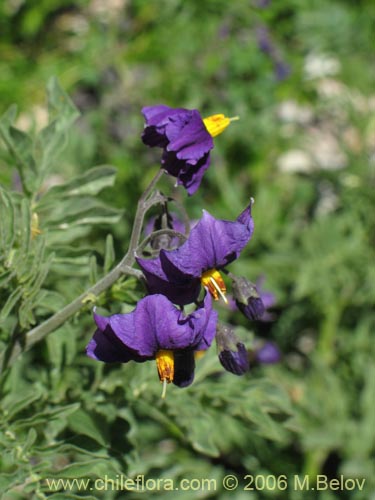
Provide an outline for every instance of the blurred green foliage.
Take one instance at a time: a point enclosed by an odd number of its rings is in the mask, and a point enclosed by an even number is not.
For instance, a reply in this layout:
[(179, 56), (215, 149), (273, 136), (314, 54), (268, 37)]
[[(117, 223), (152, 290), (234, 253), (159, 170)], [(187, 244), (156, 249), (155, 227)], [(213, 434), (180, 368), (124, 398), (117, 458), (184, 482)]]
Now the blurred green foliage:
[[(93, 331), (91, 305), (24, 355), (2, 375), (0, 421), (0, 489), (8, 500), (75, 497), (62, 492), (54, 495), (46, 488), (45, 478), (95, 477), (144, 474), (151, 478), (216, 478), (218, 492), (199, 491), (199, 498), (368, 499), (375, 495), (373, 464), (375, 428), (374, 291), (375, 78), (373, 32), (375, 4), (370, 0), (263, 1), (125, 1), (5, 1), (0, 4), (0, 101), (2, 105), (0, 168), (0, 339), (3, 353), (16, 340), (85, 290), (126, 252), (137, 199), (156, 171), (160, 155), (141, 144), (142, 106), (159, 103), (202, 110), (203, 115), (219, 112), (242, 117), (215, 141), (211, 165), (197, 194), (189, 200), (180, 190), (174, 193), (195, 219), (204, 207), (217, 217), (233, 219), (254, 196), (255, 234), (247, 249), (230, 270), (254, 279), (264, 273), (266, 287), (278, 296), (274, 322), (250, 324), (243, 318), (220, 308), (220, 315), (246, 332), (249, 348), (256, 336), (277, 342), (284, 354), (281, 364), (256, 368), (241, 378), (222, 372), (214, 348), (198, 362), (196, 380), (189, 390), (170, 388), (163, 402), (153, 363), (106, 367), (87, 358), (83, 351)], [(220, 484), (225, 474), (325, 475), (366, 478), (365, 491), (225, 491)], [(129, 311), (143, 292), (133, 279), (121, 280), (97, 300), (108, 312)], [(124, 492), (107, 491), (103, 498), (124, 498)], [(95, 498), (90, 491), (74, 491), (78, 498)], [(152, 493), (161, 499), (172, 494), (162, 491)], [(178, 498), (191, 498), (192, 493), (179, 491)], [(281, 62), (291, 72), (277, 73)], [(167, 193), (171, 182), (161, 181)], [(126, 492), (127, 499), (139, 494)]]

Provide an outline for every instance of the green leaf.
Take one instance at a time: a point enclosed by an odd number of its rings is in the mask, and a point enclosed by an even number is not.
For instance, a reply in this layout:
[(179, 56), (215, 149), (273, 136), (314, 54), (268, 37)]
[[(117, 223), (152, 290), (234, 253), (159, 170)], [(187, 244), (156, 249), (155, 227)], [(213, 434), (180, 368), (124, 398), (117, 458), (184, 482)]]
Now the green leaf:
[(48, 105), (49, 117), (49, 122), (50, 124), (56, 120), (56, 130), (67, 130), (73, 122), (77, 119), (80, 114), (78, 110), (70, 98), (62, 88), (59, 83), (56, 77), (52, 77), (47, 84)]
[(92, 168), (83, 174), (65, 183), (53, 186), (44, 194), (37, 207), (44, 208), (46, 204), (54, 203), (57, 197), (62, 195), (65, 197), (88, 195), (94, 196), (99, 193), (103, 188), (113, 186), (117, 169), (111, 166), (104, 165)]
[(29, 251), (31, 239), (31, 213), (29, 204), (28, 199), (24, 198), (21, 203), (21, 241), (20, 245), (23, 255), (27, 255)]
[(59, 406), (52, 408), (46, 408), (39, 412), (33, 413), (31, 417), (25, 418), (20, 418), (13, 423), (14, 428), (19, 430), (25, 428), (34, 427), (38, 425), (46, 426), (46, 421), (50, 422), (54, 419), (63, 420), (68, 417), (73, 413), (76, 412), (80, 405), (79, 403), (74, 403), (63, 407)]
[(15, 275), (16, 274), (14, 270), (9, 269), (4, 272), (0, 274), (0, 288), (5, 288), (8, 283)]
[(25, 297), (31, 298), (35, 296), (39, 291), (43, 283), (47, 276), (51, 266), (54, 259), (54, 254), (50, 254), (47, 259), (44, 263), (40, 265), (36, 278), (30, 287), (25, 294)]
[[(98, 497), (94, 497), (90, 495), (76, 495), (71, 492), (69, 492), (69, 499), (72, 500), (97, 500)], [(57, 500), (67, 500), (67, 496), (66, 493), (55, 493), (51, 495), (48, 495), (48, 499)]]
[(22, 289), (19, 285), (18, 287), (14, 289), (12, 293), (8, 296), (8, 298), (5, 303), (5, 304), (1, 310), (0, 315), (0, 323), (6, 319), (18, 301), (21, 299), (22, 295)]
[(48, 349), (48, 356), (50, 364), (57, 370), (60, 371), (63, 366), (63, 363), (68, 364), (72, 362), (76, 353), (76, 332), (66, 324), (54, 332), (47, 336), (46, 340)]
[(15, 210), (12, 198), (10, 194), (4, 189), (0, 185), (0, 209), (1, 213), (0, 222), (0, 243), (2, 250), (2, 254), (0, 257), (0, 261), (4, 254), (8, 253), (13, 244), (14, 239), (15, 235)]
[(115, 255), (113, 238), (112, 234), (109, 233), (106, 238), (105, 248), (104, 267), (104, 272), (105, 274), (109, 272), (112, 266), (115, 261)]
[(89, 264), (89, 280), (91, 285), (94, 285), (98, 280), (98, 273), (97, 260), (95, 255), (93, 255), (90, 257)]
[(36, 299), (37, 307), (50, 312), (55, 312), (61, 309), (66, 305), (66, 301), (64, 297), (60, 293), (50, 290), (41, 289)]
[(53, 228), (66, 230), (73, 226), (82, 225), (88, 225), (102, 223), (107, 223), (111, 224), (117, 222), (121, 214), (121, 211), (114, 209), (91, 197), (78, 197), (76, 198), (71, 198), (65, 202), (61, 202), (51, 213), (48, 225)]
[(102, 459), (99, 458), (86, 461), (76, 462), (69, 465), (55, 472), (51, 472), (50, 475), (51, 478), (78, 478), (103, 477), (112, 473), (115, 475), (116, 471), (113, 466), (109, 463), (108, 459)]
[(42, 394), (42, 391), (39, 386), (33, 386), (32, 388), (28, 387), (28, 388), (18, 392), (9, 394), (3, 398), (2, 403), (2, 407), (6, 414), (7, 421), (11, 419), (18, 413), (29, 406), (35, 401), (41, 398)]
[(189, 438), (191, 441), (194, 448), (199, 452), (212, 457), (217, 457), (220, 453), (218, 448), (215, 444), (212, 437), (212, 429), (215, 428), (215, 422), (209, 418), (203, 419), (195, 419), (194, 424), (189, 430)]
[(0, 118), (0, 126), (3, 126), (8, 129), (9, 127), (13, 125), (17, 115), (17, 105), (13, 103), (7, 110)]
[(102, 434), (102, 431), (92, 417), (87, 413), (81, 409), (74, 414), (69, 418), (69, 425), (72, 430), (78, 434), (82, 434), (91, 438), (103, 446), (106, 446), (107, 443)]
[(12, 123), (15, 117), (16, 108), (13, 105), (0, 119), (0, 136), (3, 140), (9, 152), (13, 158), (19, 171), (23, 187), (28, 193), (32, 192), (35, 187), (37, 180), (37, 171), (35, 161), (33, 157), (33, 142), (30, 136), (26, 133), (12, 126)]
[(23, 444), (23, 448), (24, 452), (30, 449), (35, 442), (37, 438), (37, 433), (35, 429), (34, 428), (30, 428), (28, 432), (27, 436), (24, 443)]
[(34, 152), (40, 174), (41, 179), (44, 179), (47, 173), (51, 170), (54, 165), (54, 160), (65, 147), (67, 143), (67, 133), (63, 130), (58, 130), (58, 121), (55, 120), (40, 131), (36, 139)]
[(27, 268), (25, 274), (18, 273), (19, 275), (19, 282), (22, 283), (30, 282), (30, 283), (36, 279), (40, 272), (41, 266), (43, 265), (45, 249), (45, 239), (43, 235), (39, 235), (33, 248), (34, 253), (33, 254), (33, 259), (31, 264), (27, 263)]

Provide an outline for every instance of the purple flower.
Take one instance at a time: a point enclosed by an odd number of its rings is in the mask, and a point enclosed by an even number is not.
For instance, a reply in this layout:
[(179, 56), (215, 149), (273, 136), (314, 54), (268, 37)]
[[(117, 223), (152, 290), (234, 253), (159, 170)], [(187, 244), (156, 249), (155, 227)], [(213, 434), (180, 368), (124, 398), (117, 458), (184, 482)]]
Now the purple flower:
[(208, 169), (210, 162), (209, 154), (214, 145), (212, 137), (222, 132), (229, 124), (232, 119), (228, 118), (223, 115), (216, 115), (203, 119), (198, 110), (189, 110), (182, 108), (171, 108), (165, 105), (146, 106), (142, 110), (146, 122), (142, 138), (143, 142), (150, 147), (158, 147), (163, 148), (161, 163), (167, 173), (177, 178), (177, 184), (185, 187), (189, 195), (194, 194), (201, 182), (204, 172)]
[(289, 65), (287, 63), (280, 59), (276, 58), (274, 62), (274, 70), (276, 78), (279, 81), (285, 80), (290, 74), (291, 73), (291, 69)]
[(216, 219), (207, 212), (203, 210), (203, 216), (192, 229), (186, 242), (178, 248), (170, 251), (160, 250), (159, 258), (151, 259), (136, 258), (145, 276), (150, 293), (161, 293), (165, 295), (173, 302), (180, 305), (188, 304), (196, 300), (200, 292), (201, 284), (208, 288), (214, 299), (218, 299), (220, 294), (223, 298), (226, 290), (224, 282), (218, 270), (235, 260), (251, 238), (254, 228), (251, 212), (252, 201), (235, 221), (220, 220)]
[(256, 36), (258, 44), (259, 49), (263, 52), (269, 55), (274, 55), (275, 49), (274, 45), (271, 39), (268, 29), (264, 26), (258, 26), (256, 29)]
[(276, 46), (273, 42), (271, 38), (270, 34), (268, 30), (265, 26), (258, 26), (256, 29), (256, 36), (258, 44), (259, 49), (266, 54), (270, 56), (274, 66), (274, 72), (277, 80), (281, 81), (285, 79), (290, 75), (291, 71), (290, 67), (287, 63), (283, 61)]
[(271, 2), (271, 0), (258, 0), (255, 5), (260, 8), (264, 9), (268, 7)]
[(245, 346), (237, 339), (233, 330), (229, 325), (225, 325), (220, 323), (217, 327), (216, 341), (219, 353), (219, 359), (223, 367), (228, 371), (236, 375), (242, 375), (249, 370), (249, 357)]
[(261, 364), (274, 364), (279, 362), (281, 358), (281, 353), (279, 349), (275, 343), (267, 341), (255, 349), (254, 353), (255, 357), (255, 361)]
[(127, 314), (117, 314), (106, 317), (95, 313), (94, 317), (97, 327), (93, 337), (86, 349), (87, 354), (94, 359), (106, 362), (119, 362), (126, 363), (131, 360), (139, 362), (156, 359), (160, 379), (164, 384), (172, 382), (176, 385), (183, 387), (192, 383), (194, 376), (194, 352), (208, 349), (216, 333), (217, 313), (212, 310), (212, 299), (207, 293), (204, 302), (197, 309), (187, 316), (177, 308), (163, 295), (155, 295), (147, 296), (139, 301), (134, 311)]

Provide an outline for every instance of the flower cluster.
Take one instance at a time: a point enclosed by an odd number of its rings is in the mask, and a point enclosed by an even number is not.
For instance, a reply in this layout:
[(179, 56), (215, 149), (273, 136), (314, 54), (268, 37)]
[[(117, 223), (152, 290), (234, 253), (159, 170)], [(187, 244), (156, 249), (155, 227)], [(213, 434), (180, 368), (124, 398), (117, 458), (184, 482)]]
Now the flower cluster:
[[(106, 317), (93, 313), (97, 328), (87, 347), (87, 354), (94, 359), (106, 362), (119, 362), (156, 360), (159, 377), (163, 384), (163, 396), (167, 384), (172, 382), (181, 388), (193, 383), (196, 353), (207, 350), (215, 338), (219, 353), (219, 359), (224, 368), (237, 375), (241, 375), (249, 370), (250, 354), (243, 343), (236, 338), (233, 328), (218, 322), (218, 314), (212, 307), (213, 299), (228, 302), (223, 274), (232, 279), (232, 295), (237, 308), (250, 320), (261, 319), (265, 312), (265, 305), (256, 286), (243, 277), (236, 277), (226, 269), (237, 258), (253, 236), (252, 200), (234, 221), (217, 219), (204, 210), (201, 219), (195, 223), (187, 236), (183, 234), (184, 224), (164, 207), (164, 213), (145, 228), (151, 240), (151, 257), (145, 258), (140, 245), (136, 260), (143, 274), (148, 293), (131, 313), (114, 315)], [(163, 105), (145, 107), (142, 111), (146, 121), (142, 139), (147, 146), (162, 148), (161, 167), (192, 195), (198, 188), (210, 161), (210, 152), (213, 147), (213, 138), (224, 130), (232, 120), (220, 114), (203, 119), (197, 110), (173, 109)], [(186, 305), (196, 307), (188, 315), (183, 311)]]

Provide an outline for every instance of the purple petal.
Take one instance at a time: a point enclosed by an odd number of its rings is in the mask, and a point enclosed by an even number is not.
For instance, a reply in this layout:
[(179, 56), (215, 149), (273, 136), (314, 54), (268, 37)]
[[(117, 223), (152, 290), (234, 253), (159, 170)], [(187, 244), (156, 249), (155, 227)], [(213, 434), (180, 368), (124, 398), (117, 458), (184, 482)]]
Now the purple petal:
[(164, 121), (170, 114), (174, 110), (168, 106), (164, 105), (155, 105), (153, 106), (147, 106), (142, 108), (142, 113), (146, 121), (146, 126), (158, 125), (159, 123)]
[(276, 298), (274, 294), (272, 292), (264, 290), (263, 287), (265, 280), (265, 276), (261, 275), (256, 281), (256, 287), (258, 291), (266, 310), (267, 309), (273, 307), (276, 303)]
[[(163, 295), (150, 295), (140, 300), (133, 312), (126, 314), (116, 314), (103, 319), (96, 314), (96, 320), (103, 325), (107, 323), (104, 331), (97, 329), (93, 340), (88, 347), (88, 354), (97, 359), (126, 362), (130, 359), (152, 359), (159, 350), (195, 349), (204, 340), (207, 345), (211, 336), (211, 330), (215, 315), (211, 306), (211, 297), (206, 297), (204, 303), (191, 314), (186, 316), (178, 309)], [(117, 359), (112, 345), (120, 351)]]
[(233, 261), (240, 253), (251, 237), (254, 227), (251, 215), (251, 203), (240, 215), (236, 221), (217, 220), (204, 210), (203, 217), (192, 229), (188, 239), (181, 247), (171, 251), (161, 250), (159, 257), (152, 259), (136, 258), (145, 275), (150, 293), (161, 293), (166, 295), (172, 302), (183, 305), (193, 302), (198, 297), (200, 288), (200, 279), (204, 271), (214, 268), (220, 268)]
[(194, 351), (188, 350), (190, 351), (174, 351), (174, 376), (173, 383), (181, 388), (189, 386), (194, 380), (195, 360), (194, 355)]
[(166, 172), (177, 178), (177, 184), (184, 186), (190, 196), (194, 194), (199, 187), (205, 171), (209, 168), (210, 162), (210, 158), (208, 153), (204, 154), (200, 159), (192, 164), (190, 160), (185, 161), (183, 160), (179, 160), (175, 152), (164, 151), (162, 158), (162, 165)]
[(108, 327), (104, 330), (97, 329), (93, 337), (87, 346), (86, 351), (87, 355), (92, 358), (101, 361), (109, 363), (114, 362), (120, 362), (125, 363), (131, 360), (139, 361), (146, 361), (147, 358), (141, 358), (135, 353), (126, 348), (116, 336), (111, 329)]
[(145, 117), (146, 123), (142, 136), (142, 139), (145, 144), (151, 147), (166, 147), (169, 141), (166, 135), (166, 127), (169, 123), (169, 119), (174, 115), (186, 111), (183, 109), (174, 109), (164, 105), (157, 105), (155, 106), (150, 106), (142, 108), (142, 113)]
[(209, 152), (213, 147), (213, 140), (211, 136), (208, 132), (198, 111), (193, 110), (177, 114), (169, 117), (169, 123), (166, 127), (166, 135), (169, 141), (167, 146), (167, 150), (176, 152), (177, 158), (181, 160), (189, 160), (190, 165), (194, 165), (204, 154)]
[(164, 149), (161, 162), (164, 169), (171, 175), (178, 179), (178, 184), (183, 185), (191, 196), (198, 189), (203, 175), (209, 166), (209, 153), (214, 145), (212, 136), (208, 132), (200, 114), (197, 110), (189, 110), (181, 108), (174, 109), (164, 105), (157, 105), (143, 108), (142, 112), (145, 118), (146, 122), (142, 137), (143, 142), (150, 147), (160, 147)]
[(189, 276), (200, 277), (205, 270), (223, 267), (237, 258), (252, 236), (254, 226), (251, 214), (251, 203), (240, 215), (236, 221), (217, 220), (204, 210), (203, 216), (196, 226), (192, 229), (188, 239), (182, 246), (172, 251), (167, 252), (162, 250), (161, 255), (173, 265), (177, 269)]
[(145, 276), (149, 293), (154, 294), (163, 294), (175, 304), (184, 305), (194, 302), (197, 298), (200, 292), (201, 286), (200, 279), (190, 277), (184, 274), (167, 261), (163, 256), (153, 259), (146, 259), (136, 258), (137, 262), (141, 268)]
[(145, 118), (146, 122), (146, 126), (156, 126), (160, 128), (164, 127), (169, 124), (170, 118), (175, 115), (184, 114), (188, 111), (183, 108), (172, 108), (168, 106), (164, 105), (155, 105), (153, 106), (147, 106), (142, 109), (142, 113)]
[[(204, 330), (204, 332), (201, 340), (195, 349), (198, 350), (207, 350), (210, 346), (215, 337), (218, 318), (218, 313), (214, 310), (212, 310), (209, 315), (208, 321)], [(206, 296), (210, 296), (207, 292)]]

